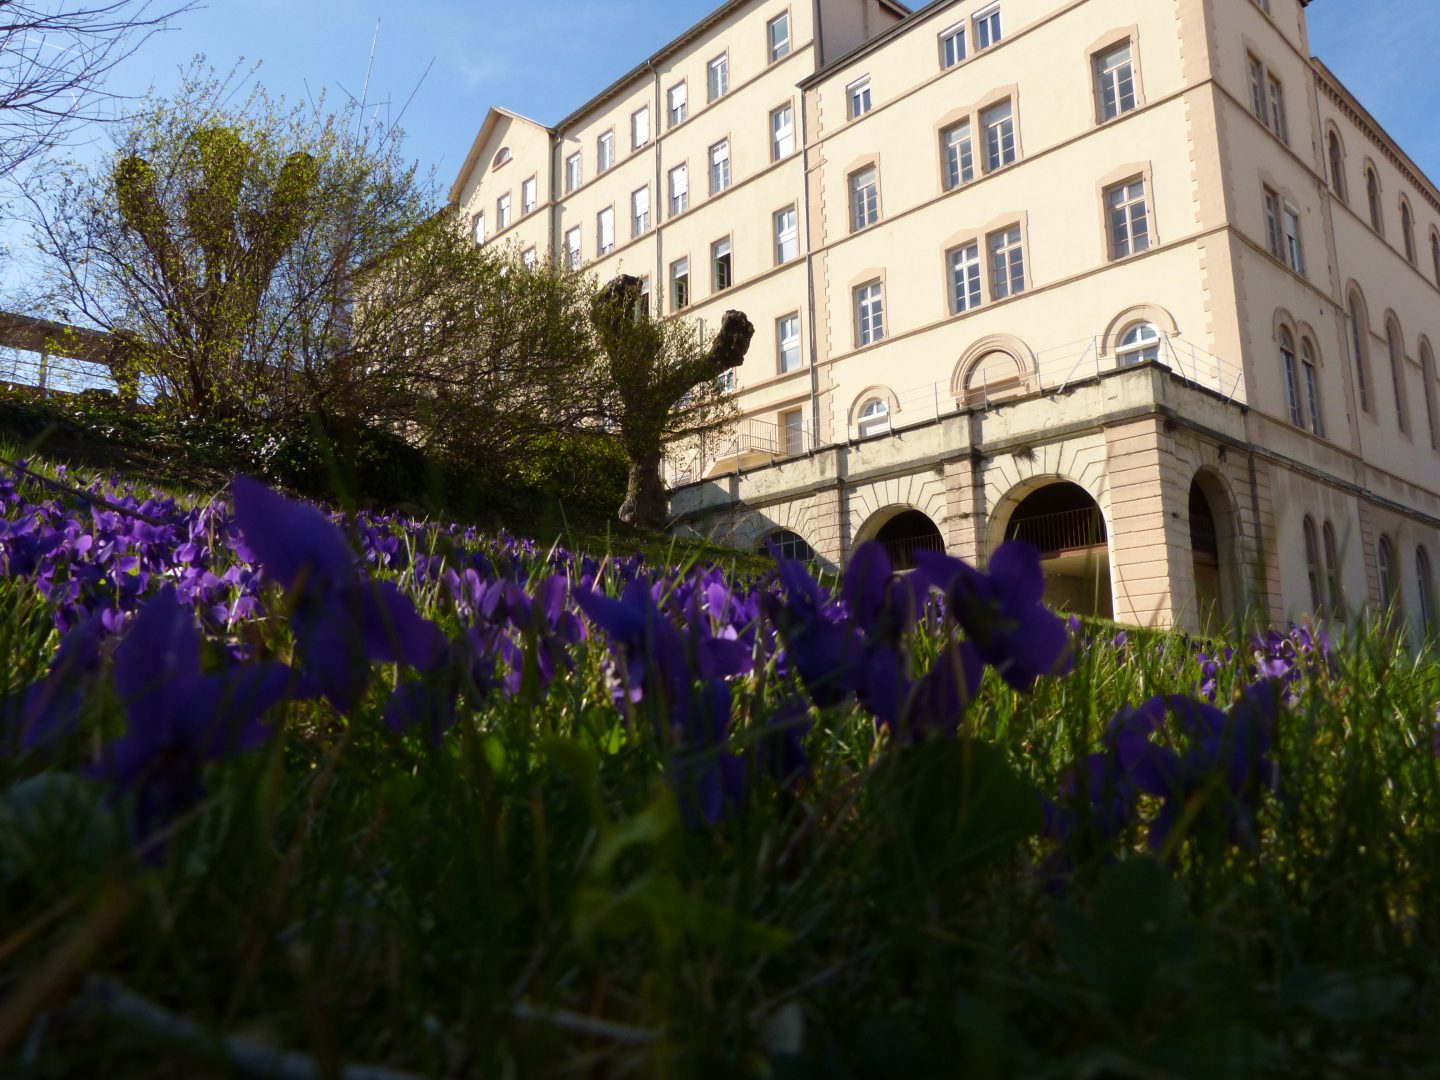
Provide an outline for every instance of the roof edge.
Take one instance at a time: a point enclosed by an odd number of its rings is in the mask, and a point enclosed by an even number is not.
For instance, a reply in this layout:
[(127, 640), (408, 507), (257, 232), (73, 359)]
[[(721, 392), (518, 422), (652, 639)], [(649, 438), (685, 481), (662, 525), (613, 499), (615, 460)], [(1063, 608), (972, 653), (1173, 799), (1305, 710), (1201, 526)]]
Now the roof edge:
[(487, 111), (485, 118), (463, 162), (460, 170), (447, 195), (447, 205), (458, 205), (460, 192), (465, 182), (476, 166), (482, 148), (501, 117), (528, 124), (550, 135), (555, 134), (554, 130), (526, 116), (499, 106), (491, 106)]

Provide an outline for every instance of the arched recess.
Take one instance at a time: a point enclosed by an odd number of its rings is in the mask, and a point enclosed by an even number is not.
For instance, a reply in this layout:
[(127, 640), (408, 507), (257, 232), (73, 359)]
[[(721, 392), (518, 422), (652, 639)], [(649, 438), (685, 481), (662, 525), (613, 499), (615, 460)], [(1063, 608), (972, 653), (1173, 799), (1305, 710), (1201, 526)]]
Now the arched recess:
[(954, 370), (951, 387), (956, 401), (961, 407), (982, 405), (1021, 396), (1038, 389), (1037, 367), (1034, 354), (1024, 342), (1012, 335), (996, 334), (979, 339), (964, 352)]
[(893, 425), (896, 416), (901, 410), (898, 396), (888, 387), (877, 384), (868, 387), (861, 391), (852, 402), (847, 419), (849, 433), (853, 436), (858, 429), (860, 422), (860, 415), (866, 404), (873, 400), (877, 399), (885, 403)]
[(1197, 471), (1190, 485), (1188, 501), (1188, 525), (1195, 586), (1194, 611), (1202, 632), (1216, 633), (1239, 622), (1244, 608), (1238, 553), (1240, 536), (1238, 512), (1227, 482), (1217, 473), (1207, 467)]
[(1086, 488), (1061, 476), (1034, 477), (1014, 487), (1002, 498), (990, 520), (989, 551), (1009, 540), (1026, 541), (1040, 553), (1045, 579), (1045, 600), (1049, 606), (1082, 615), (1114, 618), (1108, 527), (1101, 506)]
[(1347, 187), (1345, 171), (1345, 153), (1343, 140), (1334, 122), (1328, 122), (1326, 143), (1327, 153), (1327, 163), (1330, 185), (1333, 192), (1343, 201), (1347, 201)]
[(1165, 308), (1155, 304), (1143, 303), (1127, 308), (1114, 317), (1105, 329), (1100, 346), (1102, 357), (1115, 355), (1126, 332), (1137, 323), (1148, 323), (1155, 326), (1162, 334), (1172, 337), (1180, 335), (1178, 325), (1172, 314)]
[(757, 551), (761, 554), (768, 554), (772, 546), (779, 557), (792, 561), (811, 562), (817, 559), (816, 553), (811, 545), (799, 534), (789, 529), (777, 529), (763, 537), (757, 546)]
[(870, 540), (880, 543), (886, 550), (896, 571), (913, 570), (915, 553), (919, 551), (945, 552), (943, 537), (937, 524), (925, 513), (907, 505), (900, 504), (886, 507), (871, 515), (856, 534), (856, 545)]

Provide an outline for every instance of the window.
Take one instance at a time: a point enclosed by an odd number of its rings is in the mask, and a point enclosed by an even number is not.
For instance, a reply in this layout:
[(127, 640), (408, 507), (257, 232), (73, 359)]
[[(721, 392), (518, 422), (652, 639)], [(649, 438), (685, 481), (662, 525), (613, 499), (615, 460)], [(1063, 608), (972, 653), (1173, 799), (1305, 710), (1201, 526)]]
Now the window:
[(999, 42), (1002, 37), (1002, 32), (1000, 6), (998, 4), (977, 13), (974, 17), (975, 42), (978, 50), (984, 50)]
[(511, 196), (509, 192), (497, 198), (497, 231), (501, 231), (509, 227), (511, 223)]
[(1123, 368), (1145, 362), (1159, 362), (1162, 336), (1158, 328), (1149, 322), (1137, 324), (1129, 328), (1122, 337), (1116, 352), (1118, 365)]
[(641, 148), (649, 142), (650, 136), (650, 113), (647, 105), (632, 113), (631, 122), (632, 150)]
[(681, 82), (671, 87), (667, 92), (668, 120), (669, 127), (674, 127), (686, 120), (688, 112), (687, 83)]
[(1431, 238), (1431, 248), (1433, 268), (1437, 286), (1440, 286), (1440, 235), (1432, 231)]
[(767, 27), (767, 38), (769, 50), (769, 58), (771, 62), (777, 61), (790, 53), (791, 49), (789, 16), (788, 12), (769, 20)]
[(966, 58), (966, 28), (963, 22), (950, 27), (941, 33), (939, 38), (942, 69), (947, 69), (958, 64)]
[(1372, 228), (1383, 235), (1383, 216), (1378, 176), (1373, 168), (1367, 168), (1366, 175), (1367, 196)]
[(581, 229), (577, 226), (568, 230), (565, 237), (567, 266), (571, 271), (579, 268), (581, 259)]
[(492, 168), (499, 168), (512, 160), (512, 153), (508, 147), (501, 147), (495, 156), (492, 162)]
[(1403, 433), (1408, 433), (1408, 418), (1403, 393), (1403, 373), (1404, 355), (1403, 338), (1398, 326), (1392, 321), (1387, 324), (1387, 341), (1397, 417), (1398, 428)]
[(1332, 617), (1341, 613), (1343, 605), (1340, 571), (1335, 533), (1332, 523), (1327, 519), (1322, 529), (1324, 553), (1326, 563), (1328, 611)]
[(759, 549), (762, 554), (772, 547), (777, 558), (789, 561), (809, 562), (818, 558), (813, 549), (800, 535), (788, 530), (780, 530), (770, 535)]
[(1108, 214), (1112, 259), (1118, 259), (1148, 250), (1149, 244), (1148, 214), (1144, 180), (1138, 178), (1107, 189), (1105, 195)]
[(651, 278), (647, 275), (640, 278), (641, 311), (648, 316), (651, 312)]
[(1284, 258), (1284, 251), (1280, 220), (1281, 212), (1279, 196), (1269, 188), (1263, 188), (1263, 196), (1266, 236), (1270, 253), (1277, 258)]
[(537, 201), (537, 177), (530, 177), (522, 183), (522, 214), (529, 214), (535, 209)]
[(1437, 428), (1437, 413), (1435, 395), (1435, 370), (1434, 359), (1428, 341), (1422, 341), (1421, 350), (1421, 374), (1423, 385), (1423, 396), (1430, 442), (1432, 449), (1440, 450), (1440, 428)]
[(1343, 152), (1338, 135), (1333, 131), (1328, 134), (1328, 157), (1330, 173), (1330, 181), (1332, 189), (1337, 196), (1343, 200), (1346, 198), (1345, 191), (1343, 157)]
[(1270, 125), (1273, 132), (1284, 142), (1288, 144), (1288, 121), (1285, 106), (1283, 84), (1276, 78), (1271, 76), (1268, 81), (1269, 97), (1271, 118)]
[(872, 107), (871, 83), (869, 77), (865, 76), (847, 86), (848, 116), (852, 120), (869, 112)]
[(857, 231), (877, 222), (879, 218), (878, 205), (877, 166), (871, 166), (850, 175), (851, 224), (852, 231)]
[(949, 254), (949, 267), (951, 291), (952, 312), (957, 314), (972, 310), (980, 306), (982, 301), (980, 245), (976, 242), (953, 249)]
[(800, 340), (800, 320), (797, 312), (779, 318), (776, 324), (777, 346), (777, 366), (780, 374), (785, 374), (799, 369), (801, 365)]
[(707, 72), (707, 79), (708, 101), (713, 102), (729, 92), (728, 54), (722, 54), (709, 62)]
[(650, 228), (650, 191), (647, 185), (633, 192), (631, 200), (632, 208), (632, 237), (637, 237), (645, 233)]
[(803, 425), (803, 413), (799, 408), (780, 413), (779, 419), (782, 436), (783, 453), (789, 456), (795, 456), (803, 453), (805, 449), (805, 435)]
[(1268, 105), (1266, 97), (1266, 78), (1263, 64), (1253, 56), (1247, 56), (1247, 69), (1252, 111), (1262, 124), (1268, 125)]
[(775, 259), (777, 264), (782, 264), (798, 257), (798, 242), (797, 211), (794, 205), (776, 212), (774, 216), (775, 244)]
[(472, 234), (474, 242), (478, 245), (484, 245), (487, 236), (485, 216), (483, 211), (474, 215), (472, 222)]
[(712, 282), (712, 291), (717, 292), (727, 289), (733, 284), (733, 276), (731, 242), (728, 237), (712, 243), (711, 248)]
[(974, 180), (974, 161), (971, 121), (967, 120), (943, 130), (941, 137), (945, 173), (945, 189), (950, 190)]
[(1401, 218), (1403, 249), (1406, 258), (1413, 266), (1417, 261), (1417, 256), (1415, 240), (1413, 229), (1413, 218), (1409, 205), (1402, 201), (1401, 206)]
[(1307, 514), (1303, 520), (1303, 535), (1305, 550), (1305, 560), (1311, 600), (1311, 610), (1317, 614), (1322, 612), (1324, 607), (1318, 538), (1314, 520)]
[(884, 332), (882, 285), (878, 280), (856, 288), (854, 295), (857, 327), (857, 340), (859, 346), (868, 346), (884, 339)]
[(1379, 581), (1381, 606), (1389, 613), (1398, 615), (1400, 611), (1399, 582), (1396, 573), (1397, 569), (1393, 547), (1388, 537), (1382, 535), (1379, 540), (1377, 551), (1377, 568)]
[(861, 439), (888, 432), (891, 427), (889, 403), (879, 398), (870, 398), (862, 407), (858, 415), (858, 434)]
[(524, 250), (522, 254), (522, 264), (526, 270), (534, 270), (537, 264), (537, 250), (533, 246)]
[(615, 246), (615, 216), (613, 207), (607, 207), (599, 212), (597, 216), (597, 256), (603, 256), (613, 250)]
[(1300, 395), (1299, 374), (1297, 370), (1295, 349), (1292, 337), (1287, 329), (1281, 328), (1280, 333), (1280, 348), (1282, 363), (1282, 369), (1289, 420), (1295, 427), (1305, 427)]
[(683, 258), (671, 264), (670, 273), (671, 301), (672, 311), (677, 311), (686, 307), (689, 303), (690, 298), (689, 281), (689, 267), (688, 258)]
[(1309, 428), (1315, 436), (1324, 437), (1325, 431), (1321, 406), (1317, 366), (1313, 347), (1308, 339), (1301, 339), (1301, 371), (1303, 383), (1304, 396)]
[(1361, 305), (1358, 295), (1351, 293), (1348, 314), (1351, 332), (1351, 344), (1356, 372), (1356, 382), (1360, 406), (1366, 413), (1371, 411), (1368, 389), (1367, 373), (1369, 369), (1368, 342), (1369, 336), (1368, 319)]
[(1017, 226), (989, 235), (987, 247), (990, 255), (992, 280), (991, 289), (993, 299), (998, 300), (1024, 292), (1025, 280), (1021, 228)]
[(983, 111), (981, 121), (985, 137), (987, 171), (993, 171), (1014, 161), (1016, 156), (1016, 143), (1012, 104), (1008, 100)]
[(1284, 252), (1282, 257), (1295, 273), (1305, 274), (1305, 265), (1301, 235), (1299, 210), (1287, 202), (1284, 208)]
[(1277, 193), (1267, 187), (1263, 189), (1265, 222), (1267, 242), (1272, 255), (1286, 264), (1295, 272), (1303, 274), (1305, 270), (1299, 211), (1291, 204), (1282, 202)]
[(1133, 110), (1138, 106), (1135, 91), (1134, 68), (1131, 43), (1126, 43), (1096, 57), (1097, 100), (1099, 107), (1099, 119), (1103, 122)]
[(709, 153), (710, 169), (710, 194), (714, 195), (724, 191), (730, 186), (731, 181), (730, 158), (728, 140), (724, 140), (710, 147)]
[(1432, 571), (1428, 554), (1423, 547), (1416, 548), (1417, 583), (1422, 631), (1427, 637), (1433, 635), (1436, 630), (1434, 611), (1435, 600)]
[(794, 137), (793, 106), (788, 103), (770, 113), (770, 120), (772, 151), (772, 161), (779, 161), (794, 152)]
[(688, 173), (687, 166), (683, 164), (669, 170), (670, 214), (674, 216), (684, 212), (688, 207)]
[(613, 130), (601, 134), (597, 140), (597, 172), (603, 173), (612, 167), (615, 162), (615, 140)]
[(566, 193), (574, 192), (580, 185), (582, 175), (581, 160), (581, 154), (577, 152), (567, 157), (565, 166), (566, 176)]

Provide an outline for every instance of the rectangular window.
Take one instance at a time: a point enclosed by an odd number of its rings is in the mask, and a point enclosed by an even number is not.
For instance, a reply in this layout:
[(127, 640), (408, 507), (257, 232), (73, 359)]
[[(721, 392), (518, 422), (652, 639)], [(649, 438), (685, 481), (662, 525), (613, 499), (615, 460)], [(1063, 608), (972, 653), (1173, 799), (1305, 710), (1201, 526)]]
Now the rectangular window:
[(1131, 44), (1125, 44), (1096, 57), (1097, 96), (1101, 122), (1106, 121), (1135, 109), (1137, 104), (1135, 91), (1134, 70)]
[(688, 173), (687, 166), (682, 164), (670, 170), (669, 175), (670, 209), (671, 216), (677, 215), (685, 211), (688, 207)]
[(723, 54), (708, 63), (708, 100), (712, 102), (727, 94), (729, 89), (728, 55)]
[(977, 242), (951, 250), (949, 255), (952, 307), (952, 312), (958, 314), (978, 308), (982, 301), (981, 270), (979, 247)]
[(865, 76), (847, 86), (848, 118), (854, 119), (869, 112), (872, 106), (871, 84), (869, 76)]
[(1269, 81), (1270, 125), (1275, 134), (1283, 141), (1288, 144), (1288, 123), (1285, 106), (1283, 85), (1277, 78), (1271, 77)]
[(1283, 223), (1284, 227), (1284, 251), (1282, 257), (1295, 273), (1304, 274), (1305, 269), (1299, 212), (1297, 208), (1287, 203), (1284, 209)]
[(800, 320), (797, 312), (777, 319), (777, 348), (778, 370), (781, 375), (800, 369), (801, 364), (800, 341)]
[(640, 278), (641, 310), (647, 317), (651, 312), (651, 278), (647, 275)]
[(526, 249), (522, 254), (522, 263), (525, 269), (532, 270), (537, 266), (537, 252), (534, 246)]
[(650, 138), (650, 118), (649, 107), (645, 106), (633, 113), (631, 119), (632, 149), (639, 149), (648, 143)]
[(581, 154), (577, 152), (566, 158), (566, 193), (574, 192), (580, 185), (582, 175), (581, 162)]
[(681, 82), (671, 87), (667, 93), (668, 115), (668, 122), (670, 127), (674, 127), (686, 120), (688, 113), (687, 83)]
[(727, 189), (730, 185), (731, 181), (730, 158), (728, 140), (724, 140), (714, 145), (709, 149), (710, 171), (710, 194), (714, 195)]
[(866, 346), (883, 340), (885, 335), (883, 313), (882, 287), (880, 282), (876, 281), (862, 286), (854, 290), (857, 331), (857, 341), (860, 346)]
[(967, 120), (942, 131), (942, 148), (945, 167), (945, 190), (951, 190), (974, 180), (974, 161), (971, 122)]
[(712, 280), (712, 291), (718, 292), (728, 288), (733, 284), (733, 273), (731, 247), (731, 242), (728, 237), (714, 242), (711, 246)]
[(999, 42), (1002, 37), (1002, 30), (1000, 6), (997, 4), (974, 15), (975, 41), (978, 50), (984, 50)]
[(877, 170), (874, 165), (852, 174), (850, 178), (851, 220), (852, 231), (857, 231), (878, 222), (878, 191)]
[(770, 20), (767, 26), (767, 36), (769, 51), (769, 58), (771, 62), (778, 60), (789, 54), (791, 49), (789, 16), (788, 12)]
[(1251, 100), (1251, 109), (1255, 116), (1264, 124), (1269, 125), (1264, 68), (1260, 61), (1253, 56), (1247, 56), (1247, 69)]
[(992, 279), (991, 290), (993, 299), (998, 300), (1022, 293), (1025, 288), (1025, 277), (1022, 244), (1022, 234), (1019, 225), (1009, 229), (991, 234), (988, 239), (988, 249), (990, 254)]
[(647, 186), (632, 192), (632, 236), (637, 237), (645, 233), (650, 228), (650, 190)]
[(798, 257), (798, 242), (797, 211), (793, 205), (776, 212), (774, 216), (775, 242), (775, 258), (777, 264), (782, 264)]
[(770, 113), (772, 149), (772, 161), (779, 161), (794, 152), (794, 129), (792, 104), (787, 104)]
[(483, 245), (487, 237), (485, 214), (482, 212), (476, 214), (472, 221), (472, 234), (474, 242), (478, 245)]
[(565, 237), (567, 266), (570, 270), (576, 270), (580, 267), (581, 251), (581, 229), (577, 226), (568, 230)]
[(522, 182), (522, 214), (529, 214), (535, 209), (537, 201), (537, 180), (534, 176)]
[(497, 198), (497, 231), (507, 229), (511, 223), (511, 195), (507, 193)]
[(613, 130), (601, 134), (597, 140), (597, 172), (603, 173), (612, 167), (615, 162), (615, 140)]
[(1111, 259), (1120, 259), (1149, 249), (1148, 212), (1144, 181), (1140, 178), (1108, 188), (1105, 193), (1111, 244)]
[(1008, 100), (983, 111), (981, 120), (986, 142), (986, 171), (993, 171), (1014, 161), (1016, 156), (1016, 143), (1012, 104)]
[(1278, 195), (1268, 188), (1264, 188), (1263, 193), (1265, 224), (1267, 244), (1271, 254), (1280, 260), (1285, 258), (1281, 229), (1281, 216), (1280, 201)]
[(689, 269), (688, 258), (683, 258), (671, 264), (670, 273), (670, 283), (672, 311), (678, 311), (688, 306), (690, 298), (689, 283)]
[(599, 212), (597, 216), (597, 247), (598, 255), (603, 256), (613, 250), (615, 246), (615, 216), (613, 207), (607, 207)]
[(947, 69), (958, 64), (966, 58), (966, 28), (964, 23), (959, 23), (940, 33), (940, 48), (942, 68)]
[(783, 441), (783, 452), (789, 456), (795, 456), (804, 453), (805, 445), (802, 410), (794, 409), (780, 414), (780, 424)]

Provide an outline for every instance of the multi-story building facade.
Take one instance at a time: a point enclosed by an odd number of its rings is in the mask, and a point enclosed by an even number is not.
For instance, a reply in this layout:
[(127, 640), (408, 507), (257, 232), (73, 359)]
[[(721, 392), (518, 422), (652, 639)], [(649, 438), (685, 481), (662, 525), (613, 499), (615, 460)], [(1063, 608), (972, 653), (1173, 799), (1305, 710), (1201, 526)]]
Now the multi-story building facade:
[[(759, 331), (750, 357), (735, 375), (742, 425), (671, 465), (676, 526), (750, 547), (768, 540), (839, 566), (864, 539), (886, 542), (902, 566), (916, 547), (941, 548), (977, 562), (1008, 536), (1026, 537), (1043, 550), (1053, 599), (1132, 622), (1196, 627), (1212, 617), (1274, 620), (1393, 607), (1419, 631), (1437, 630), (1432, 564), (1440, 555), (1440, 418), (1433, 343), (1440, 339), (1440, 192), (1309, 49), (1303, 0), (940, 0), (908, 16), (890, 4), (785, 8), (776, 0), (747, 0), (727, 6), (552, 130), (493, 111), (453, 194), (470, 214), (495, 213), (507, 150), (549, 184), (546, 218), (509, 227), (540, 252), (577, 250), (577, 265), (650, 277), (664, 312), (718, 319), (719, 307), (746, 309)], [(649, 185), (651, 226), (629, 240), (630, 192)], [(700, 110), (669, 128), (676, 84)], [(649, 107), (653, 147), (637, 139), (628, 118)], [(734, 61), (729, 91), (715, 95), (715, 56)], [(606, 158), (604, 134), (633, 146), (635, 160)], [(782, 17), (793, 47), (776, 57), (774, 28)], [(675, 169), (683, 168), (691, 203), (676, 202)], [(792, 142), (774, 142), (787, 108)]]

